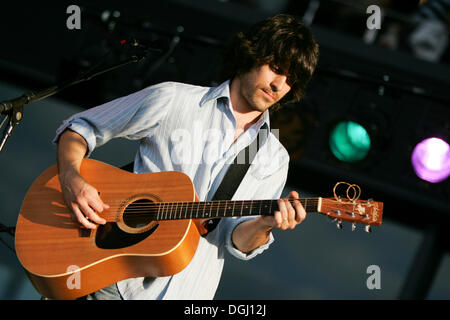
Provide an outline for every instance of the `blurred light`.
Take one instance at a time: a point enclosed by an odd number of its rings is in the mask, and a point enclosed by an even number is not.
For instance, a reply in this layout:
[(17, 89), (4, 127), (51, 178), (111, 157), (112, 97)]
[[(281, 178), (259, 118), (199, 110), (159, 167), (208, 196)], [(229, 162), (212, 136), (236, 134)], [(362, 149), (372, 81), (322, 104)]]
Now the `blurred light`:
[(441, 139), (433, 137), (424, 140), (417, 144), (413, 151), (411, 160), (414, 170), (418, 177), (429, 182), (434, 183), (440, 182), (446, 179), (450, 174), (450, 147), (448, 143)]
[(329, 140), (329, 145), (332, 152), (339, 160), (346, 162), (355, 162), (361, 160), (367, 156), (371, 146), (371, 140), (367, 131), (362, 125), (352, 121), (345, 121), (337, 124), (331, 132)]

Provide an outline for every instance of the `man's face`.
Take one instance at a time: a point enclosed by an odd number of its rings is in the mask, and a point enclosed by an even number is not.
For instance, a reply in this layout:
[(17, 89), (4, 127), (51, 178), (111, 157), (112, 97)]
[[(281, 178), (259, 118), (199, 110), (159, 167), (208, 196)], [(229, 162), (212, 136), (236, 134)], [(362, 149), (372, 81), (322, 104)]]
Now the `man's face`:
[(242, 103), (246, 104), (249, 109), (263, 112), (271, 106), (280, 100), (290, 91), (291, 87), (288, 85), (286, 76), (275, 72), (268, 64), (253, 69), (249, 72), (239, 77), (239, 94), (242, 99)]

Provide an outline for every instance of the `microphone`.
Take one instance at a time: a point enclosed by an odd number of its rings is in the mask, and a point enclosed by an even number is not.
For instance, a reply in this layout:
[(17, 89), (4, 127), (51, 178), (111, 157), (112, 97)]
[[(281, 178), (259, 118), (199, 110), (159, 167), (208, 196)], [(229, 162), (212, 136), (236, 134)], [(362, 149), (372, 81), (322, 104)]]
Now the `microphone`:
[(0, 103), (0, 114), (5, 113), (10, 110), (16, 107), (19, 107), (29, 103), (31, 99), (31, 96), (27, 94), (14, 99), (1, 102)]
[(30, 92), (23, 95), (17, 98), (0, 102), (0, 114), (8, 112), (10, 110), (15, 109), (19, 110), (24, 105), (39, 101), (46, 98), (46, 97), (50, 96), (59, 91), (60, 88), (57, 86), (53, 86), (46, 89), (42, 90), (38, 92)]

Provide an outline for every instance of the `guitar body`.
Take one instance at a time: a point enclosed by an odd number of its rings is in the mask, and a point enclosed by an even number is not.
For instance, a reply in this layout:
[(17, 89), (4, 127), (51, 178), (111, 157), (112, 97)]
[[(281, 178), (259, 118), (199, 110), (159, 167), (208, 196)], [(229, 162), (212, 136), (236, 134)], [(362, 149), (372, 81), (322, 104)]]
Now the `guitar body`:
[(23, 202), (17, 223), (15, 243), (17, 256), (34, 286), (43, 296), (54, 299), (72, 299), (86, 295), (121, 280), (136, 277), (156, 277), (172, 275), (181, 271), (189, 264), (196, 250), (202, 230), (198, 221), (192, 219), (147, 222), (132, 226), (125, 222), (124, 213), (133, 203), (148, 202), (198, 201), (194, 187), (189, 177), (181, 172), (166, 172), (142, 174), (133, 174), (95, 160), (85, 159), (82, 164), (81, 175), (98, 190), (103, 201), (112, 207), (104, 212), (110, 217), (106, 225), (100, 226), (95, 230), (83, 229), (71, 219), (70, 210), (65, 204), (61, 191), (56, 164), (40, 175), (30, 188)]

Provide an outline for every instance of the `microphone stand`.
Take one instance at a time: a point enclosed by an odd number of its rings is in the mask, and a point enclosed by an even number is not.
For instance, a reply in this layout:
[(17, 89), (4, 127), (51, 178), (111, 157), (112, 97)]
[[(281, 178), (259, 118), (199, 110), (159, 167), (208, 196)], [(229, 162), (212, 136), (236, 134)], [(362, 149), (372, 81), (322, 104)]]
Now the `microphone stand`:
[(132, 63), (137, 62), (145, 58), (149, 50), (156, 50), (146, 48), (138, 43), (136, 40), (133, 40), (130, 46), (141, 50), (133, 50), (135, 51), (131, 57), (112, 66), (96, 72), (92, 72), (92, 69), (88, 71), (77, 79), (65, 83), (60, 85), (56, 85), (37, 92), (30, 92), (12, 100), (0, 102), (0, 114), (4, 114), (5, 116), (0, 125), (0, 129), (2, 127), (8, 118), (10, 118), (8, 124), (4, 131), (2, 139), (0, 143), (0, 152), (1, 152), (8, 138), (11, 136), (14, 129), (20, 122), (23, 118), (23, 106), (29, 104), (42, 100), (51, 96), (67, 88), (82, 82), (88, 81), (94, 77)]

